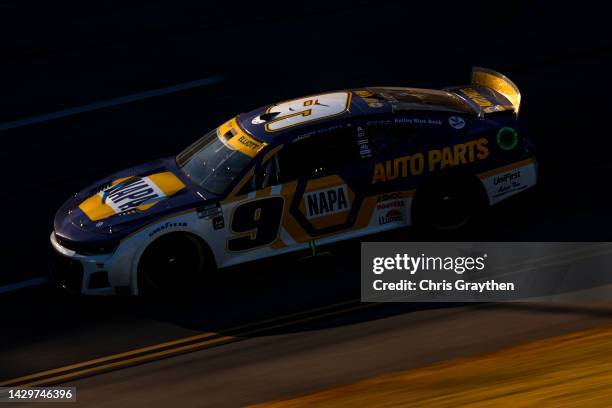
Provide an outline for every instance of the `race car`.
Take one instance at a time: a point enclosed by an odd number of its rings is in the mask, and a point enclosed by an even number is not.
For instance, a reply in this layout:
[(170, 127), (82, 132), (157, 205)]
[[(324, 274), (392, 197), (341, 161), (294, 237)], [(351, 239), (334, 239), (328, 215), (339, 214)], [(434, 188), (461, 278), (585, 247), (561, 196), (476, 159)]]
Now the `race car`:
[(463, 226), (486, 206), (494, 204), (536, 185), (537, 169), (532, 142), (516, 130), (521, 94), (514, 83), (498, 72), (474, 67), (470, 84), (438, 90), (380, 86), (329, 92), (275, 103), (234, 117), (208, 133), (177, 155), (122, 171), (97, 182), (74, 195), (57, 212), (50, 241), (58, 256), (54, 276), (64, 287), (86, 295), (145, 294), (188, 287), (203, 276), (221, 268), (415, 224), (436, 230), (453, 229)]

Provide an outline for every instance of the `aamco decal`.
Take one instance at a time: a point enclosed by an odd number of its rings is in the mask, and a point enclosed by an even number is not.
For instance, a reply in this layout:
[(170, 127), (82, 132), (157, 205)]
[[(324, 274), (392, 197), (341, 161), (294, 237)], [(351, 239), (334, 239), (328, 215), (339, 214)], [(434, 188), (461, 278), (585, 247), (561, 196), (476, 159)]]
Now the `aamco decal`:
[(380, 163), (375, 164), (372, 184), (394, 180), (399, 177), (403, 178), (420, 175), (425, 171), (431, 172), (459, 165), (472, 163), (478, 160), (484, 160), (489, 156), (488, 141), (485, 137), (463, 143), (447, 146), (441, 149), (432, 149), (425, 153), (416, 153), (412, 155), (404, 156), (400, 157)]
[(393, 208), (402, 208), (406, 206), (405, 199), (408, 198), (408, 194), (401, 192), (395, 192), (393, 193), (385, 194), (378, 196), (376, 206), (376, 210), (385, 210)]
[(408, 226), (410, 222), (410, 213), (412, 198), (414, 194), (413, 190), (410, 191), (400, 191), (379, 195), (376, 200), (376, 204), (374, 216), (372, 221), (374, 225), (383, 226), (389, 224), (395, 224), (400, 223)]
[(98, 221), (123, 212), (133, 209), (143, 211), (150, 208), (162, 199), (173, 195), (185, 187), (184, 183), (171, 172), (162, 172), (143, 177), (131, 177), (119, 179), (112, 182), (111, 185), (82, 202), (78, 207), (93, 221)]

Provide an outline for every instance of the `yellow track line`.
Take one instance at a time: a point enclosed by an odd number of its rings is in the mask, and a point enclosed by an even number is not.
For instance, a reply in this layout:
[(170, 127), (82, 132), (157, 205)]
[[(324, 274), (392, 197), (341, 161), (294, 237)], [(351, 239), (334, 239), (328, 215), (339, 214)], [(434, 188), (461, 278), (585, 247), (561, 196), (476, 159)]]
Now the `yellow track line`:
[[(255, 329), (239, 332), (254, 326), (281, 321), (299, 316), (323, 311), (335, 308), (348, 306), (357, 302), (354, 300), (316, 308), (303, 312), (299, 312), (248, 324), (225, 330), (227, 332), (239, 331), (235, 335), (215, 337), (220, 333), (205, 333), (165, 342), (120, 353), (106, 356), (58, 368), (44, 371), (8, 380), (0, 383), (2, 387), (20, 384), (25, 381), (35, 380), (21, 386), (36, 386), (54, 383), (112, 369), (166, 357), (206, 347), (237, 341), (242, 337), (323, 318), (377, 305), (376, 303), (358, 304), (352, 307), (344, 308), (336, 311), (318, 314), (300, 319), (292, 320)], [(140, 356), (136, 355), (169, 347), (171, 348)], [(65, 372), (81, 368), (82, 370), (67, 373)], [(202, 340), (192, 344), (182, 344), (198, 340)], [(54, 374), (60, 375), (47, 378), (43, 378)], [(101, 365), (95, 365), (105, 362), (109, 363)], [(117, 359), (122, 360), (110, 362)]]
[(31, 379), (37, 378), (75, 369), (108, 361), (131, 356), (137, 354), (187, 342), (214, 336), (218, 333), (202, 333), (202, 334), (157, 344), (128, 351), (112, 355), (102, 357), (66, 366), (48, 370), (16, 378), (2, 382), (0, 382), (0, 387), (8, 386), (13, 384)]

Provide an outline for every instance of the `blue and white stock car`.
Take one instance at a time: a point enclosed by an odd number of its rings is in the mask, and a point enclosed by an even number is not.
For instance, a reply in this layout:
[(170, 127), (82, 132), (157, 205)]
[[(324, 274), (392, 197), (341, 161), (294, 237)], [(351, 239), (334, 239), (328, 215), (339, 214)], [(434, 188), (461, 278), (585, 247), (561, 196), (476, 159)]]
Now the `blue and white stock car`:
[(536, 184), (537, 169), (531, 142), (515, 130), (521, 95), (509, 78), (491, 70), (474, 68), (470, 85), (435, 90), (392, 87), (374, 87), (330, 92), (276, 103), (235, 117), (212, 130), (178, 155), (116, 173), (89, 186), (69, 199), (56, 214), (50, 240), (58, 256), (55, 275), (65, 288), (84, 294), (141, 294), (187, 287), (212, 270), (355, 237), (417, 224), (436, 229), (460, 228), (486, 205), (492, 205)]

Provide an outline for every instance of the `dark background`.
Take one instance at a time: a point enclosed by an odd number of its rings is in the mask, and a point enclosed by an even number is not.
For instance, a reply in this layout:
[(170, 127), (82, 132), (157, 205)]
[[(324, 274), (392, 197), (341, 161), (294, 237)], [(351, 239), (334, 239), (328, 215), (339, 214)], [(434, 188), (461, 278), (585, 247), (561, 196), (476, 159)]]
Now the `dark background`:
[[(226, 79), (213, 85), (26, 126), (0, 131), (2, 186), (0, 190), (0, 286), (47, 274), (50, 247), (48, 240), (55, 211), (71, 194), (105, 174), (159, 157), (175, 154), (207, 131), (239, 113), (282, 99), (334, 89), (375, 85), (434, 87), (467, 84), (472, 65), (494, 68), (510, 77), (522, 89), (521, 125), (536, 142), (542, 175), (536, 189), (500, 204), (482, 216), (481, 223), (453, 237), (459, 240), (591, 241), (610, 240), (612, 228), (610, 176), (612, 172), (610, 124), (612, 120), (612, 36), (608, 12), (587, 1), (572, 4), (532, 2), (332, 1), (238, 3), (193, 1), (80, 1), (46, 2), (21, 0), (0, 2), (0, 125), (11, 121), (217, 75)], [(212, 330), (359, 297), (359, 259), (340, 247), (329, 257), (307, 263), (284, 258), (230, 272), (243, 273), (243, 278), (203, 290), (199, 298), (150, 304), (130, 299), (68, 299), (42, 289), (16, 292), (0, 298), (0, 308), (6, 312), (0, 339), (0, 380), (205, 330)], [(439, 338), (450, 338), (464, 327), (511, 341), (521, 338), (504, 336), (506, 314), (486, 311), (475, 325), (442, 326)], [(246, 351), (248, 360), (270, 359), (281, 352), (299, 359), (302, 344), (294, 351), (271, 341), (269, 348)], [(525, 325), (522, 314), (514, 320), (516, 325), (545, 336), (551, 314), (531, 314), (532, 326)], [(407, 229), (381, 238), (392, 240), (428, 240)], [(406, 324), (387, 322), (384, 332), (395, 338)], [(413, 305), (392, 307), (387, 314), (401, 314), (417, 310)], [(570, 312), (562, 309), (555, 318), (561, 328)], [(223, 364), (239, 363), (222, 349)], [(585, 314), (571, 312), (578, 323), (586, 320)], [(363, 330), (356, 326), (350, 336), (363, 337)], [(354, 319), (373, 320), (381, 317), (362, 314)], [(350, 354), (346, 356), (355, 363), (365, 362)], [(348, 363), (336, 368), (351, 371)], [(392, 356), (399, 368), (403, 360)], [(373, 374), (364, 368), (359, 375)], [(379, 324), (371, 332), (382, 332)], [(472, 350), (484, 349), (472, 343)]]
[(139, 1), (125, 2), (42, 2), (23, 0), (0, 2), (1, 123), (221, 74), (227, 79), (218, 84), (0, 132), (3, 185), (0, 191), (2, 284), (44, 274), (54, 211), (69, 195), (95, 179), (122, 168), (175, 153), (213, 127), (235, 114), (281, 99), (333, 89), (382, 84), (402, 86), (437, 87), (468, 83), (472, 64), (497, 69), (515, 81), (522, 92), (521, 122), (537, 143), (542, 172), (538, 194), (491, 214), (486, 229), (476, 232), (476, 238), (536, 240), (607, 240), (612, 219), (609, 214), (610, 139), (612, 43), (607, 13), (584, 1), (574, 5), (506, 2), (321, 1), (260, 3)]

